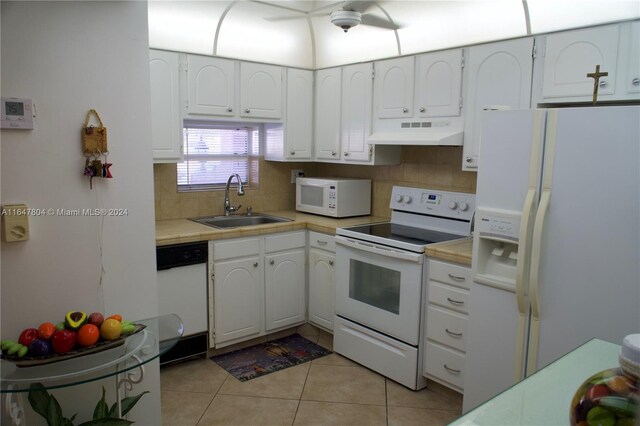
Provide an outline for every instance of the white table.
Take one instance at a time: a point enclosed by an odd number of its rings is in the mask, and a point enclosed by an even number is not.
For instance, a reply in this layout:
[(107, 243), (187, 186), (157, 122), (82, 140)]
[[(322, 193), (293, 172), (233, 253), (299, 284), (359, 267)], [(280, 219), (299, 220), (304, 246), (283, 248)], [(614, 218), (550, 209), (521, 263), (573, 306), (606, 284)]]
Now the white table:
[(592, 339), (536, 373), (511, 387), (452, 423), (449, 425), (487, 425), (494, 426), (507, 425), (511, 426), (524, 425), (528, 426), (539, 425), (570, 425), (570, 404), (575, 392), (582, 383), (592, 375), (606, 369), (618, 367), (618, 357), (621, 346), (597, 339)]

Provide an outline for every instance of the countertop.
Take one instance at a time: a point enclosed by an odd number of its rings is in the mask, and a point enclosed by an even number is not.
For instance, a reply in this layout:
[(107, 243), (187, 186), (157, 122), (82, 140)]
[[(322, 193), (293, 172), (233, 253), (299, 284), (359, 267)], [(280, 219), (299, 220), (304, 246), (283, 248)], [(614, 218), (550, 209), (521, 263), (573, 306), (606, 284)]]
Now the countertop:
[[(363, 216), (339, 219), (298, 212), (289, 210), (281, 211), (260, 212), (264, 214), (292, 219), (291, 222), (278, 223), (249, 226), (238, 228), (218, 229), (186, 219), (164, 220), (156, 221), (156, 242), (157, 246), (251, 236), (306, 229), (331, 235), (335, 234), (336, 228), (388, 221), (388, 218), (373, 216)], [(471, 237), (462, 239), (428, 245), (425, 252), (427, 256), (438, 259), (471, 266), (472, 241)]]
[(286, 210), (255, 213), (282, 217), (292, 219), (292, 222), (277, 223), (243, 227), (239, 228), (219, 229), (200, 224), (187, 219), (164, 220), (156, 221), (156, 245), (159, 246), (192, 242), (233, 238), (269, 234), (273, 233), (307, 229), (331, 235), (335, 234), (336, 228), (370, 223), (385, 222), (389, 220), (388, 218), (373, 216), (363, 216), (339, 219)]
[(468, 266), (471, 266), (472, 258), (472, 246), (473, 238), (464, 238), (462, 239), (431, 244), (426, 247), (425, 254), (429, 257), (461, 264)]

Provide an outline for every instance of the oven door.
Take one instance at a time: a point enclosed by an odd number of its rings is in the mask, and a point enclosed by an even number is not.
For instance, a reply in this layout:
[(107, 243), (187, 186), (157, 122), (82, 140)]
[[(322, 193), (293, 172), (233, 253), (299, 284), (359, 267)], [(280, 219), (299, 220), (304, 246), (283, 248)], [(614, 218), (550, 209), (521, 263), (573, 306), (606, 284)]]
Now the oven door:
[(336, 314), (414, 346), (418, 346), (422, 299), (422, 282), (424, 255), (361, 241), (341, 236), (336, 236)]

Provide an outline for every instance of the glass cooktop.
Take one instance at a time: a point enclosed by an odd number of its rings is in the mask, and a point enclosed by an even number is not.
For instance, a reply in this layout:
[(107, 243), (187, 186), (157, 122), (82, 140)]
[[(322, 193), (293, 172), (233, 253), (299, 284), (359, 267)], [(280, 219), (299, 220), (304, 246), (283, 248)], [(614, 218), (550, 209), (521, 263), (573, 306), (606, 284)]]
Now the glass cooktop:
[(364, 234), (362, 238), (365, 239), (364, 235), (369, 235), (374, 237), (383, 238), (419, 246), (458, 239), (463, 237), (458, 235), (437, 231), (396, 224), (389, 222), (343, 228), (354, 233)]

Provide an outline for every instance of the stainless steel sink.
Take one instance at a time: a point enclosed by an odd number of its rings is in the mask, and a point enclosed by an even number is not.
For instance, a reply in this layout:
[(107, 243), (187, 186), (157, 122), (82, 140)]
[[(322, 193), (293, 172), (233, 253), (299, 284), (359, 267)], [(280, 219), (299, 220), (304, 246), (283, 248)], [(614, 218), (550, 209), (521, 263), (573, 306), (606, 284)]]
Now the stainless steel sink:
[(223, 229), (266, 224), (288, 222), (293, 220), (285, 218), (260, 214), (254, 214), (250, 216), (246, 215), (218, 216), (195, 218), (190, 218), (189, 220), (216, 228)]

